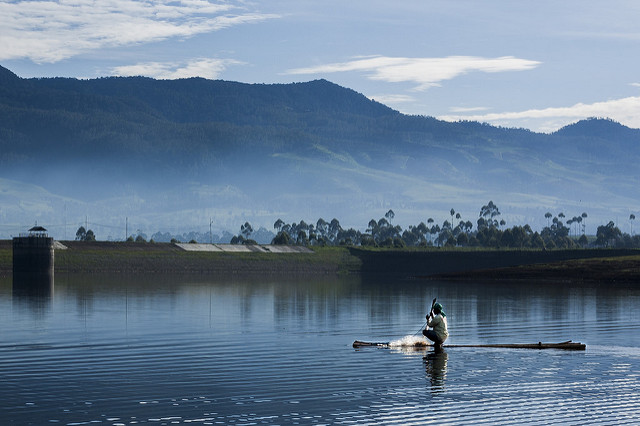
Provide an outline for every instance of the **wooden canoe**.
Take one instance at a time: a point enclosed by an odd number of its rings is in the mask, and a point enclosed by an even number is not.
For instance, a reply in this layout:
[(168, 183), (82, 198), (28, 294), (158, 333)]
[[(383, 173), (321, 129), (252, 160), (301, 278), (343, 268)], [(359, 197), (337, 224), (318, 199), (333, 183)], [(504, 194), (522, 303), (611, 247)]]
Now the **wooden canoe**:
[[(582, 343), (569, 341), (557, 343), (545, 343), (541, 342), (530, 344), (485, 344), (463, 345), (443, 345), (444, 348), (504, 348), (527, 349), (551, 349), (574, 350), (586, 350), (586, 345)], [(357, 340), (353, 342), (353, 348), (370, 347), (390, 347), (390, 342), (366, 342)], [(425, 344), (417, 344), (410, 346), (415, 348), (424, 347), (429, 347), (433, 346), (425, 342)]]

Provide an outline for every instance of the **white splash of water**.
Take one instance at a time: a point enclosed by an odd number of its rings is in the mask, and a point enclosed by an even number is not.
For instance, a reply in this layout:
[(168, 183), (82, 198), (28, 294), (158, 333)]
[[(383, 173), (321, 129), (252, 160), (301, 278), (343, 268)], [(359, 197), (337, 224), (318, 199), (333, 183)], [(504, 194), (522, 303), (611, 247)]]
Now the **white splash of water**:
[(425, 347), (430, 345), (425, 339), (419, 336), (411, 335), (413, 336), (406, 336), (400, 339), (391, 341), (389, 343), (389, 347), (393, 348), (412, 347)]

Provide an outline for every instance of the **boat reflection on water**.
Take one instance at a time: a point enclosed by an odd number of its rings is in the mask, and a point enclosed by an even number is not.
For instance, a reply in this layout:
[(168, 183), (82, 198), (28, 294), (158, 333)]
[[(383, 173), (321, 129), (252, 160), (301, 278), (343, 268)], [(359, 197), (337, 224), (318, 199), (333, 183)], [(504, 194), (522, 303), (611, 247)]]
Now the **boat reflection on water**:
[(428, 353), (423, 359), (425, 365), (426, 375), (430, 381), (432, 392), (437, 393), (444, 392), (447, 371), (448, 353), (443, 349), (439, 349)]
[(36, 274), (21, 273), (13, 275), (12, 296), (13, 302), (21, 305), (25, 305), (29, 307), (32, 312), (42, 314), (49, 308), (54, 291), (54, 279), (52, 275)]

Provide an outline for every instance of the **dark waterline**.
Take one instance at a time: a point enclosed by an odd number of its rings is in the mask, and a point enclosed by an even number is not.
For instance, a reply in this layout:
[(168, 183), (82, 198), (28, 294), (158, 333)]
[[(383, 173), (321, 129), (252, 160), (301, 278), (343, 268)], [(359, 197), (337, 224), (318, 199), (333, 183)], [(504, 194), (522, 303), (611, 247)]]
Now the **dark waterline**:
[[(0, 376), (2, 380), (0, 418), (11, 424), (245, 424), (423, 424), (434, 420), (441, 423), (638, 424), (640, 416), (640, 290), (629, 286), (602, 285), (576, 286), (531, 283), (503, 284), (417, 282), (372, 283), (355, 278), (292, 281), (268, 279), (238, 280), (197, 277), (140, 277), (57, 275), (51, 293), (16, 292), (9, 280), (0, 281)], [(437, 355), (429, 351), (368, 348), (354, 351), (352, 340), (389, 341), (418, 333), (433, 296), (443, 303), (450, 321), (451, 343), (520, 343), (573, 340), (588, 344), (585, 352), (458, 348)]]

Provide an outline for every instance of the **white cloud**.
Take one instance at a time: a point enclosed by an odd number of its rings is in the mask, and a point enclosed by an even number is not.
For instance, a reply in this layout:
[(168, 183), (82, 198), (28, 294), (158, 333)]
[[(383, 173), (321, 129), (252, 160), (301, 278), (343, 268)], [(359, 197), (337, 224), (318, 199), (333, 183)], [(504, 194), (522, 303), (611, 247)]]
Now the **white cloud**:
[(28, 58), (36, 62), (56, 62), (89, 51), (107, 47), (113, 47), (158, 41), (170, 38), (184, 38), (233, 26), (278, 17), (275, 15), (264, 15), (249, 13), (230, 15), (231, 11), (240, 9), (227, 3), (214, 3), (204, 0), (184, 0), (180, 1), (158, 0), (139, 1), (127, 0), (96, 1), (91, 0), (33, 1), (0, 2), (0, 60)]
[(630, 85), (636, 87), (640, 87), (640, 83), (630, 83)]
[(406, 95), (392, 94), (388, 94), (390, 95), (385, 95), (369, 96), (369, 98), (386, 105), (389, 105), (405, 103), (411, 103), (417, 101), (414, 97)]
[(611, 100), (589, 104), (579, 103), (569, 107), (553, 107), (542, 109), (534, 109), (518, 112), (495, 113), (480, 115), (445, 115), (437, 118), (449, 121), (468, 120), (495, 123), (493, 124), (509, 125), (513, 122), (527, 120), (542, 120), (545, 124), (538, 128), (545, 131), (554, 130), (577, 120), (593, 117), (610, 118), (632, 128), (640, 128), (640, 97), (627, 97), (619, 99)]
[(347, 62), (322, 65), (304, 68), (291, 69), (286, 73), (295, 75), (304, 74), (323, 74), (339, 72), (363, 72), (368, 73), (368, 79), (395, 83), (404, 82), (417, 83), (416, 90), (424, 90), (434, 86), (438, 86), (441, 81), (449, 80), (464, 74), (472, 72), (495, 72), (520, 71), (532, 69), (538, 66), (541, 62), (511, 57), (487, 58), (468, 56), (453, 56), (441, 58), (411, 58), (374, 56), (357, 59)]
[(488, 107), (452, 107), (451, 106), (450, 111), (456, 113), (463, 113), (472, 112), (485, 111), (489, 109)]
[(182, 63), (164, 62), (166, 63), (157, 62), (139, 63), (139, 64), (116, 67), (111, 70), (111, 74), (119, 76), (144, 76), (159, 79), (174, 79), (194, 77), (200, 77), (210, 79), (217, 79), (228, 66), (242, 64), (242, 62), (228, 59), (200, 58), (191, 61), (186, 64)]

